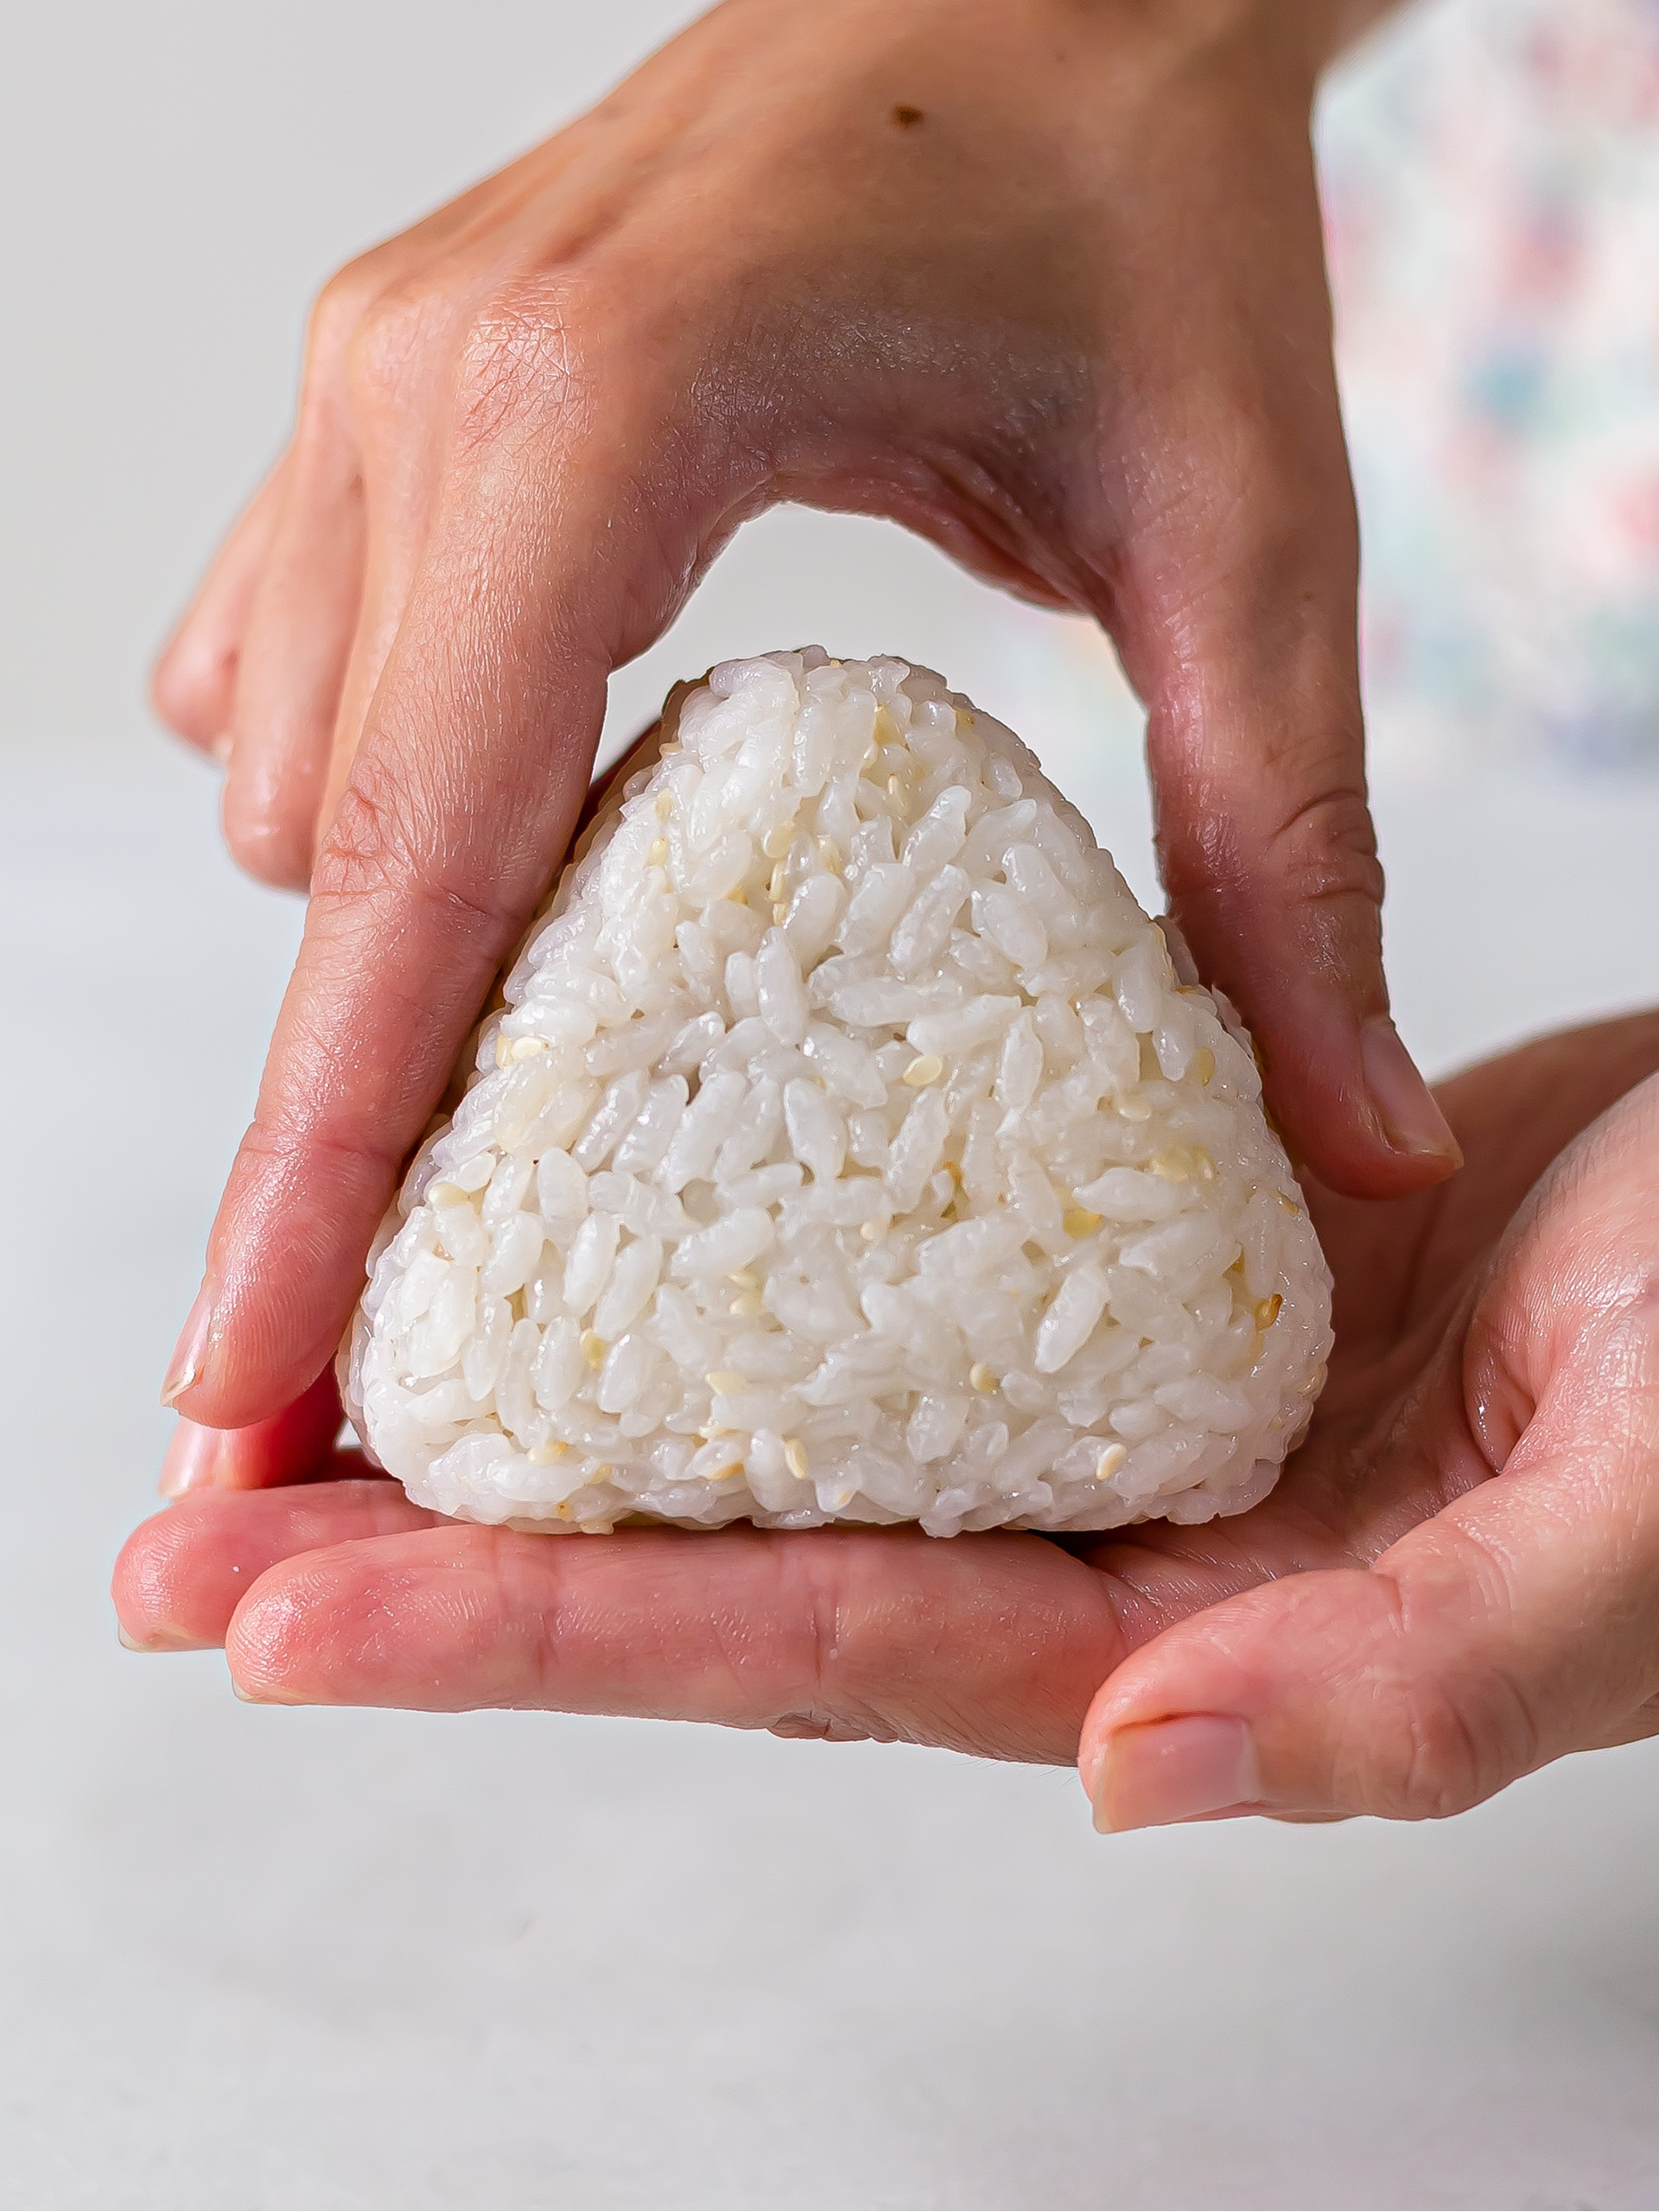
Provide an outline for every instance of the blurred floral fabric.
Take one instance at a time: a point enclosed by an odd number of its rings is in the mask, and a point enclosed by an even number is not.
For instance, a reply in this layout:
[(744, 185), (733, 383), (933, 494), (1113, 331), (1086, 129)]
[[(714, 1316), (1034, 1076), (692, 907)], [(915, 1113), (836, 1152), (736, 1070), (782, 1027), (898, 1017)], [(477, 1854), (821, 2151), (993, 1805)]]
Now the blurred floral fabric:
[(1348, 67), (1323, 102), (1319, 134), (1343, 391), (1362, 513), (1367, 688), (1378, 748), (1395, 755), (1549, 756), (1583, 770), (1659, 770), (1659, 0), (1427, 0)]

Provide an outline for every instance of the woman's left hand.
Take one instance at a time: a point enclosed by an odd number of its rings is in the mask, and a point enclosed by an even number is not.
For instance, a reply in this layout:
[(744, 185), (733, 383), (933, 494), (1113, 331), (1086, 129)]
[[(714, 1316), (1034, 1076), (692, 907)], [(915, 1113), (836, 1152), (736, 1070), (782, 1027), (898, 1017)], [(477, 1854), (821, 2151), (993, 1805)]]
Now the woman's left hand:
[(116, 1572), (115, 1600), (129, 1640), (152, 1650), (225, 1643), (238, 1692), (254, 1700), (454, 1708), (512, 1706), (703, 1719), (823, 1737), (901, 1738), (996, 1757), (1078, 1764), (1106, 1828), (1253, 1811), (1297, 1818), (1439, 1816), (1467, 1808), (1560, 1755), (1659, 1732), (1659, 1014), (1554, 1037), (1467, 1072), (1440, 1093), (1468, 1164), (1452, 1185), (1384, 1205), (1309, 1193), (1337, 1279), (1337, 1354), (1310, 1435), (1266, 1502), (1238, 1518), (1058, 1541), (1018, 1533), (932, 1541), (911, 1529), (650, 1531), (566, 1542), (442, 1521), (331, 1446), (337, 1408), (324, 1389), (255, 1431), (182, 1431), (196, 1485), (130, 1539)]

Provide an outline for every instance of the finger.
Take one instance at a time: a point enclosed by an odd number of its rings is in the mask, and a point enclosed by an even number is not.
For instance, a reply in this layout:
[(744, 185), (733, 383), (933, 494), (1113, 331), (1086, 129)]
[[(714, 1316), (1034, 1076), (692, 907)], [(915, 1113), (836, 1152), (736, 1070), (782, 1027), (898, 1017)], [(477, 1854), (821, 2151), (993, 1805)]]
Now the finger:
[(1599, 1261), (1580, 1248), (1578, 1273), (1600, 1278), (1592, 1323), (1572, 1328), (1556, 1290), (1572, 1254), (1538, 1278), (1538, 1310), (1528, 1321), (1503, 1300), (1476, 1312), (1466, 1383), (1471, 1435), (1500, 1473), (1393, 1545), (1369, 1572), (1324, 1572), (1259, 1589), (1171, 1629), (1141, 1650), (1099, 1694), (1085, 1726), (1079, 1764), (1102, 1826), (1116, 1828), (1253, 1809), (1421, 1819), (1462, 1810), (1565, 1752), (1642, 1728), (1659, 1688), (1659, 1297), (1648, 1237), (1614, 1206)]
[(226, 839), (238, 862), (258, 880), (303, 891), (308, 880), (342, 687), (362, 598), (365, 542), (364, 498), (359, 455), (336, 391), (327, 388), (305, 406), (290, 460), (287, 489), (248, 619), (235, 690), (232, 749), (223, 809)]
[(239, 658), (249, 616), (283, 497), (289, 458), (285, 454), (245, 510), (213, 560), (194, 598), (156, 662), (151, 683), (151, 701), (160, 719), (178, 735), (201, 750), (226, 753), (232, 723)]
[[(499, 969), (546, 892), (580, 807), (601, 723), (609, 670), (672, 611), (691, 561), (630, 472), (657, 467), (649, 442), (632, 423), (572, 450), (567, 422), (539, 423), (537, 397), (501, 425), (499, 392), (486, 430), (461, 440), (443, 510), (380, 683), (344, 801), (320, 855), (301, 953), (278, 1023), (253, 1125), (235, 1164), (210, 1248), (207, 1300), (181, 1342), (168, 1388), (181, 1409), (213, 1425), (244, 1426), (297, 1395), (332, 1355), (362, 1281), (363, 1258), (404, 1161), (420, 1137)], [(586, 549), (608, 541), (605, 563), (594, 566)]]
[(162, 1496), (173, 1500), (191, 1491), (214, 1489), (232, 1491), (302, 1483), (321, 1478), (332, 1467), (343, 1418), (338, 1387), (332, 1365), (295, 1402), (268, 1420), (238, 1428), (213, 1428), (181, 1416), (165, 1456), (158, 1488)]
[[(1357, 646), (1357, 534), (1337, 398), (1311, 157), (1294, 132), (1263, 132), (1248, 102), (1226, 99), (1215, 118), (1218, 132), (1250, 137), (1230, 154), (1276, 196), (1236, 209), (1239, 234), (1206, 241), (1215, 296), (1168, 298), (1143, 343), (1160, 346), (1124, 400), (1118, 442), (1134, 456), (1115, 500), (1121, 551), (1109, 613), (1135, 684), (1148, 704), (1147, 740), (1163, 880), (1201, 971), (1238, 1002), (1262, 1052), (1269, 1099), (1296, 1153), (1332, 1187), (1368, 1197), (1397, 1196), (1440, 1179), (1458, 1162), (1456, 1142), (1389, 1020), (1379, 918), (1383, 887), (1366, 795)], [(1287, 210), (1271, 287), (1261, 285), (1257, 204)], [(1168, 270), (1144, 270), (1149, 300), (1168, 282)], [(1208, 203), (1192, 217), (1216, 227)]]
[[(298, 1552), (429, 1527), (436, 1517), (410, 1504), (398, 1486), (383, 1478), (342, 1478), (323, 1483), (243, 1494), (209, 1491), (190, 1497), (143, 1523), (126, 1542), (113, 1573), (112, 1595), (124, 1641), (143, 1650), (194, 1649), (220, 1645), (237, 1605), (272, 1565)], [(340, 1454), (336, 1461), (341, 1471), (361, 1467), (360, 1457)]]
[(383, 1705), (442, 1711), (508, 1706), (702, 1720), (794, 1733), (912, 1740), (1014, 1759), (1066, 1760), (1098, 1670), (1120, 1648), (1107, 1583), (1043, 1538), (1001, 1535), (937, 1541), (914, 1529), (766, 1532), (743, 1527), (712, 1534), (641, 1529), (593, 1539), (561, 1539), (452, 1524), (294, 1557), (269, 1571), (240, 1603), (226, 1643), (241, 1694), (271, 1702)]

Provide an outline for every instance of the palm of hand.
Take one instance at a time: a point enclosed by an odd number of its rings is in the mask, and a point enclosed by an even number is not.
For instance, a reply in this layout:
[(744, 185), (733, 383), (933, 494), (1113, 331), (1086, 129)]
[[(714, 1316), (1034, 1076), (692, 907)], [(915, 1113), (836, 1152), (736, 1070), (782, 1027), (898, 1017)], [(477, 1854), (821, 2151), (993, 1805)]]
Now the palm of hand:
[[(1592, 1654), (1541, 1722), (1511, 1637), (1535, 1600), (1548, 1615), (1587, 1593), (1508, 1586), (1506, 1567), (1526, 1581), (1529, 1512), (1574, 1557), (1548, 1440), (1541, 1470), (1518, 1471), (1530, 1433), (1566, 1391), (1637, 1408), (1618, 1433), (1641, 1459), (1659, 1446), (1659, 1328), (1650, 1158), (1659, 1105), (1659, 1016), (1546, 1040), (1455, 1078), (1441, 1095), (1468, 1161), (1452, 1185), (1382, 1205), (1310, 1194), (1336, 1279), (1337, 1353), (1310, 1435), (1266, 1502), (1237, 1519), (1064, 1541), (1007, 1534), (935, 1542), (910, 1530), (630, 1532), (577, 1545), (442, 1522), (327, 1451), (245, 1477), (289, 1485), (193, 1497), (137, 1532), (117, 1569), (116, 1599), (129, 1635), (157, 1649), (226, 1642), (239, 1688), (259, 1699), (448, 1708), (507, 1705), (692, 1718), (834, 1737), (877, 1736), (1028, 1760), (1099, 1762), (1107, 1734), (1177, 1713), (1247, 1708), (1274, 1787), (1255, 1793), (1278, 1811), (1453, 1810), (1563, 1751), (1659, 1729), (1659, 1651)], [(1402, 1539), (1427, 1553), (1414, 1586), (1363, 1571)], [(1497, 1525), (1461, 1528), (1459, 1502), (1503, 1470)], [(1636, 1573), (1659, 1588), (1659, 1540), (1633, 1504)], [(1471, 1652), (1489, 1601), (1502, 1613), (1497, 1654)], [(1596, 1531), (1630, 1564), (1624, 1506), (1599, 1498), (1618, 1525)], [(1538, 1361), (1569, 1342), (1581, 1374), (1540, 1372)], [(1607, 1473), (1605, 1436), (1581, 1437), (1586, 1465)], [(1568, 1147), (1542, 1201), (1527, 1194)], [(1593, 1541), (1584, 1569), (1593, 1586), (1605, 1563)], [(1573, 1141), (1620, 1098), (1596, 1139)], [(1417, 1656), (1399, 1676), (1403, 1627)]]

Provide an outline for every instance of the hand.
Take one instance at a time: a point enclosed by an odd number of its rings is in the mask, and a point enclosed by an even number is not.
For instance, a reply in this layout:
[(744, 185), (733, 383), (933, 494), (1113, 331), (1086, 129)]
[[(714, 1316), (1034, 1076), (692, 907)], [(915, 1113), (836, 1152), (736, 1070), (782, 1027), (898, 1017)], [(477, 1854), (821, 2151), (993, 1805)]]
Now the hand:
[(1427, 1187), (1456, 1163), (1442, 1121), (1388, 1020), (1355, 663), (1355, 525), (1334, 387), (1307, 112), (1319, 66), (1354, 11), (1329, 0), (1115, 0), (1085, 10), (1049, 0), (728, 0), (573, 127), (334, 278), (316, 307), (294, 442), (226, 550), (158, 670), (156, 699), (175, 728), (229, 753), (225, 821), (235, 852), (259, 876), (312, 890), (304, 943), (165, 1395), (200, 1422), (247, 1425), (296, 1398), (330, 1357), (358, 1292), (371, 1236), (497, 971), (555, 874), (586, 783), (610, 673), (662, 632), (716, 550), (746, 518), (783, 498), (895, 517), (1015, 591), (1099, 617), (1147, 702), (1164, 880), (1198, 963), (1244, 1008), (1267, 1059), (1274, 1107), (1300, 1152), (1333, 1185), (1379, 1196)]
[(1659, 1732), (1659, 1014), (1547, 1039), (1455, 1078), (1441, 1095), (1469, 1165), (1443, 1192), (1372, 1206), (1310, 1193), (1337, 1278), (1337, 1354), (1310, 1435), (1268, 1501), (1238, 1518), (1065, 1541), (1007, 1533), (933, 1541), (912, 1530), (657, 1532), (558, 1539), (443, 1522), (329, 1450), (327, 1416), (287, 1437), (184, 1429), (211, 1457), (200, 1487), (134, 1535), (116, 1572), (116, 1605), (130, 1637), (153, 1649), (225, 1643), (238, 1688), (255, 1700), (458, 1708), (506, 1705), (714, 1720), (792, 1733), (899, 1738), (1027, 1761), (1079, 1760), (1103, 1823), (1116, 1827), (1226, 1811), (1415, 1817), (1457, 1811), (1563, 1752)]

